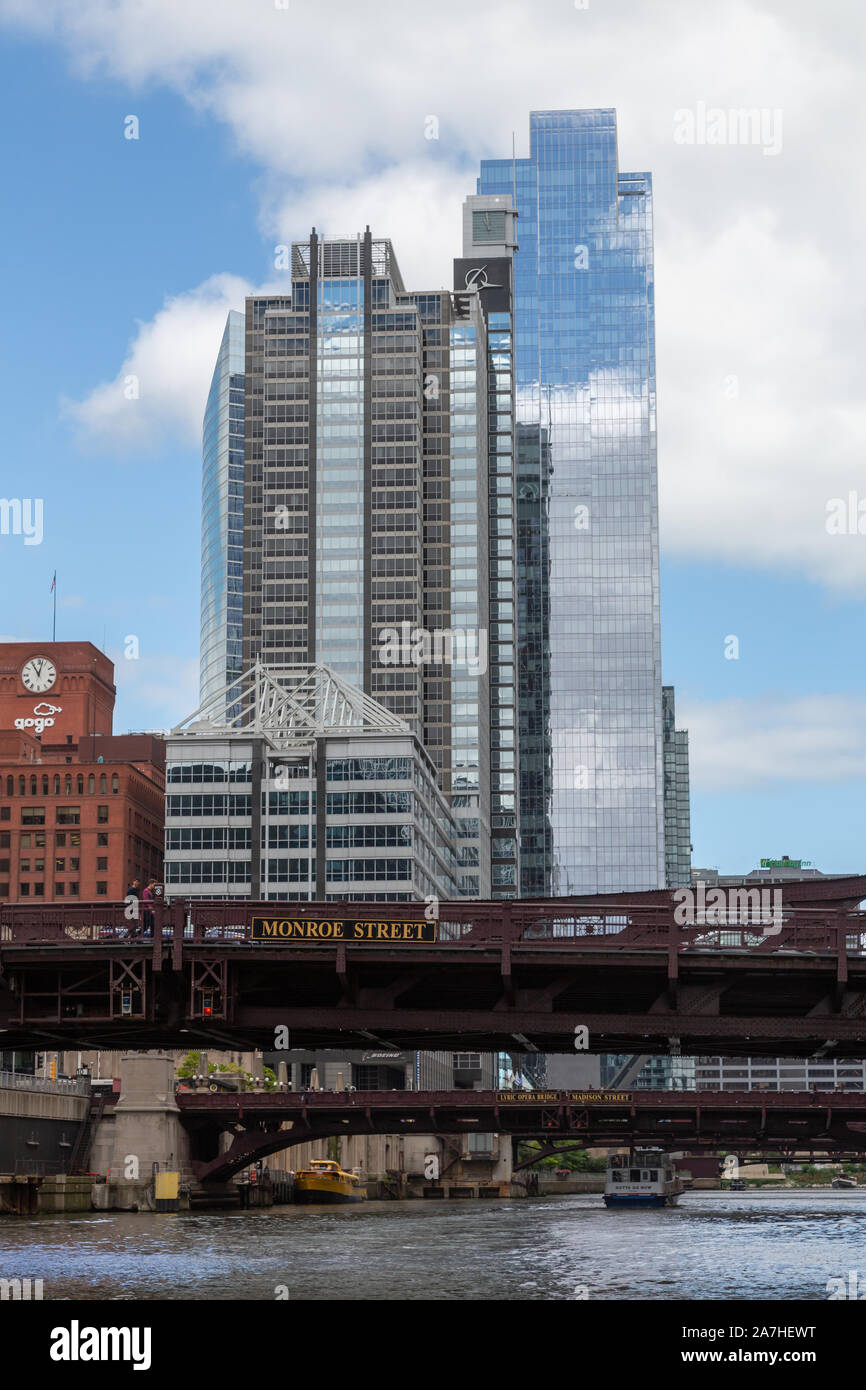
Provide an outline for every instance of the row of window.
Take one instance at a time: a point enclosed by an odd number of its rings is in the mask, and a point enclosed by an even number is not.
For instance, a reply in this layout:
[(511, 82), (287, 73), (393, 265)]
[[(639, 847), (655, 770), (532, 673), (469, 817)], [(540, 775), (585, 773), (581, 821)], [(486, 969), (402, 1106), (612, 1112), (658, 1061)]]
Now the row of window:
[[(18, 838), (19, 850), (46, 849), (46, 832), (42, 831), (22, 832)], [(56, 847), (66, 847), (67, 843), (74, 848), (81, 845), (81, 835), (80, 831), (63, 832), (54, 833), (54, 843)], [(11, 845), (11, 832), (0, 832), (0, 849), (9, 849)], [(108, 847), (109, 841), (108, 832), (98, 832), (96, 839), (97, 847)], [(139, 852), (145, 847), (139, 837), (136, 837), (136, 848)]]
[(233, 761), (227, 762), (181, 762), (169, 764), (166, 771), (166, 781), (171, 784), (184, 783), (202, 783), (220, 781), (245, 783), (250, 781), (252, 773), (252, 764), (247, 761)]
[[(52, 784), (48, 774), (42, 774), (41, 779), (34, 774), (29, 776), (29, 791), (27, 777), (21, 773), (18, 778), (18, 796), (61, 795), (61, 779), (63, 783), (63, 794), (68, 795), (83, 795), (85, 791), (85, 778), (83, 774), (78, 774), (74, 777), (68, 773), (62, 780), (59, 774), (54, 774)], [(10, 797), (15, 796), (15, 777), (9, 774), (6, 779), (6, 795)], [(96, 775), (90, 774), (87, 778), (87, 795), (96, 795)], [(99, 794), (104, 795), (108, 793), (107, 774), (99, 774)], [(119, 791), (119, 779), (117, 774), (111, 774), (111, 792), (116, 795)]]
[[(78, 881), (66, 882), (56, 882), (53, 888), (53, 892), (56, 897), (80, 897), (80, 885)], [(19, 884), (19, 897), (24, 898), (31, 896), (36, 897), (45, 897), (45, 883), (39, 882), (30, 883), (25, 881)], [(97, 896), (108, 896), (108, 886), (107, 881), (97, 881), (95, 886)], [(9, 884), (0, 883), (0, 898), (9, 896)]]
[[(77, 825), (81, 823), (80, 806), (55, 806), (55, 825)], [(42, 826), (46, 824), (46, 808), (42, 806), (26, 806), (21, 808), (21, 825)], [(109, 806), (97, 807), (97, 823), (106, 825), (109, 821)], [(0, 807), (0, 819), (6, 820), (10, 819), (8, 806)]]

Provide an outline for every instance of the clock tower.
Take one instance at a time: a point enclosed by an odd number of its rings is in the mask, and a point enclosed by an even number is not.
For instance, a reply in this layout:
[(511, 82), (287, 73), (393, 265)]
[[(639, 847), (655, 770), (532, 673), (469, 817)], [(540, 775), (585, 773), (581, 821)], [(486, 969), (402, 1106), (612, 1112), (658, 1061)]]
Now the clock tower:
[(111, 735), (115, 692), (113, 663), (92, 644), (77, 642), (32, 642), (0, 644), (0, 733), (17, 730), (26, 732), (40, 741), (44, 751), (77, 748), (80, 739), (89, 735)]

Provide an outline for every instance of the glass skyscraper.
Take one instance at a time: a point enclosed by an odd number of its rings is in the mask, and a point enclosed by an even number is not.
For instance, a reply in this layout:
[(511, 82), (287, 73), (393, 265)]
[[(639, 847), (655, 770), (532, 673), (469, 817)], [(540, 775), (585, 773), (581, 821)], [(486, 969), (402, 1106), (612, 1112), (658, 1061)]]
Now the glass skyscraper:
[(690, 804), (689, 788), (688, 733), (675, 727), (675, 695), (673, 686), (663, 686), (664, 766), (664, 793), (666, 886), (670, 888), (689, 887), (691, 883)]
[(241, 676), (242, 640), (244, 439), (244, 314), (229, 311), (205, 409), (203, 429), (200, 697), (205, 702)]
[(517, 520), (521, 890), (524, 896), (545, 896), (659, 888), (665, 885), (662, 696), (659, 603), (652, 197), (649, 173), (623, 174), (618, 169), (615, 111), (600, 110), (531, 113), (529, 158), (483, 161), (474, 216), (482, 216), (484, 202), (517, 212), (516, 248), (507, 246), (504, 224), (476, 222), (464, 240), (464, 254), (486, 247), (492, 256), (513, 255)]

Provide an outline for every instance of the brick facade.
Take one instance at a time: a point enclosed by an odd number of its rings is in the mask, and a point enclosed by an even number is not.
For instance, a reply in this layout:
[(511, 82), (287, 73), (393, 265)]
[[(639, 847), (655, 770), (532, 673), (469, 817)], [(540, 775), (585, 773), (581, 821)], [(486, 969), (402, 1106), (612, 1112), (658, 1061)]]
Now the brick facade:
[[(162, 878), (164, 832), (164, 743), (150, 734), (115, 736), (111, 733), (115, 691), (112, 662), (89, 643), (0, 643), (0, 902), (121, 900), (131, 879)], [(45, 685), (53, 674), (47, 689), (27, 689), (22, 672), (32, 684)]]

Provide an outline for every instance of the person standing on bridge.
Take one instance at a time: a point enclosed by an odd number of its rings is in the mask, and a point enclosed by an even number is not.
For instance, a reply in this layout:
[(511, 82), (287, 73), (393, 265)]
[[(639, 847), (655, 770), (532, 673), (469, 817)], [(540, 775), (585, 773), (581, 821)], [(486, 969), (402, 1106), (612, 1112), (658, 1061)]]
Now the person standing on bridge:
[(140, 915), (140, 882), (137, 878), (132, 880), (126, 891), (125, 897), (127, 908), (125, 915), (131, 917), (131, 925), (129, 929), (129, 938), (138, 938), (141, 930)]
[[(147, 939), (152, 938), (154, 926), (154, 913), (151, 906), (145, 906), (143, 912), (143, 936)], [(152, 878), (149, 882), (142, 895), (142, 902), (145, 904), (153, 904), (156, 896), (154, 890), (158, 881)]]

